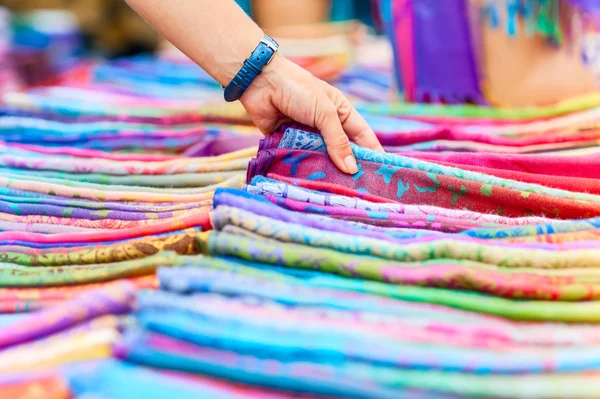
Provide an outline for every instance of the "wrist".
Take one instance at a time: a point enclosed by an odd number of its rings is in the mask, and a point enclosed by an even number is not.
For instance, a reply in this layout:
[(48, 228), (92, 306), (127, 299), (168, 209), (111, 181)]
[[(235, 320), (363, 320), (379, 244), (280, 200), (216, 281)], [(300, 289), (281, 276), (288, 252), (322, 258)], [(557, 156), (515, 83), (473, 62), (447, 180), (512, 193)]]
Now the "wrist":
[(282, 72), (285, 68), (286, 63), (290, 62), (278, 53), (276, 53), (270, 63), (264, 67), (261, 73), (257, 77), (253, 83), (266, 84), (274, 86), (280, 81), (282, 76)]
[(280, 88), (284, 86), (285, 77), (285, 70), (287, 69), (287, 65), (290, 61), (279, 54), (276, 54), (272, 60), (263, 70), (250, 85), (244, 94), (241, 98), (243, 100), (249, 92), (251, 97), (256, 93), (261, 92), (268, 97), (273, 96)]

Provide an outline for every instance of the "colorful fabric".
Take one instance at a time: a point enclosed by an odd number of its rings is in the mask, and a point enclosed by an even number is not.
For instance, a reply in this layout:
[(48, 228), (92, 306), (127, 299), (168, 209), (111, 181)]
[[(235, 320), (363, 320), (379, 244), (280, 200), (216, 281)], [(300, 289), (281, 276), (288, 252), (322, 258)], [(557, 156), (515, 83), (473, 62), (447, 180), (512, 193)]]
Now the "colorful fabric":
[(13, 324), (4, 327), (0, 333), (0, 347), (4, 348), (32, 341), (64, 330), (85, 321), (108, 314), (121, 314), (131, 310), (133, 297), (135, 292), (132, 286), (124, 282), (118, 282), (102, 290), (88, 292), (72, 300), (48, 309), (43, 310)]
[[(35, 288), (4, 288), (0, 289), (0, 307), (3, 314), (32, 312), (43, 308), (50, 307), (71, 299), (87, 291), (94, 289), (100, 289), (113, 283), (111, 282), (104, 283), (80, 284), (72, 286), (45, 287)], [(153, 274), (148, 276), (138, 277), (127, 279), (123, 279), (131, 284), (137, 289), (154, 289), (158, 288), (158, 280)]]
[[(353, 176), (343, 174), (331, 164), (327, 154), (310, 151), (279, 149), (262, 152), (257, 161), (261, 164), (260, 169), (254, 169), (251, 164), (249, 171), (250, 178), (258, 174), (270, 176), (281, 175), (313, 181), (327, 177), (328, 187), (338, 185), (404, 203), (464, 209), (484, 213), (495, 213), (512, 217), (535, 216), (547, 216), (555, 218), (578, 218), (583, 215), (594, 216), (600, 215), (600, 209), (596, 196), (569, 192), (562, 190), (562, 194), (569, 199), (533, 191), (539, 188), (531, 185), (524, 191), (513, 189), (506, 182), (486, 183), (499, 178), (491, 177), (484, 179), (480, 174), (481, 183), (452, 175), (444, 175), (441, 170), (434, 172), (366, 161), (359, 161), (360, 171)], [(517, 186), (528, 184), (512, 181)], [(585, 203), (582, 198), (588, 199)], [(551, 189), (539, 189), (545, 191)]]
[(0, 355), (2, 362), (0, 369), (4, 373), (21, 373), (42, 371), (71, 363), (87, 361), (93, 361), (110, 357), (112, 352), (111, 348), (119, 339), (119, 325), (117, 319), (113, 316), (104, 316), (66, 330), (32, 342), (16, 346), (3, 351)]
[(14, 244), (19, 245), (18, 242), (26, 242), (58, 245), (72, 243), (77, 243), (81, 244), (90, 243), (115, 241), (142, 237), (146, 235), (160, 234), (174, 232), (180, 230), (194, 228), (209, 229), (210, 225), (209, 216), (207, 211), (200, 212), (190, 212), (186, 215), (180, 216), (164, 222), (132, 228), (112, 231), (108, 230), (93, 231), (84, 233), (75, 233), (53, 234), (48, 235), (24, 232), (0, 232), (0, 245), (10, 245)]
[[(440, 309), (406, 305), (405, 315), (384, 315), (374, 312), (354, 310), (355, 323), (346, 329), (339, 329), (347, 310), (331, 309), (325, 316), (299, 304), (292, 307), (264, 300), (250, 306), (235, 298), (216, 295), (210, 297), (200, 294), (184, 296), (166, 293), (155, 293), (140, 296), (141, 309), (138, 320), (145, 329), (199, 345), (241, 352), (258, 352), (269, 353), (271, 358), (283, 360), (293, 355), (299, 361), (335, 364), (339, 362), (339, 356), (345, 356), (347, 360), (370, 364), (386, 365), (399, 369), (424, 369), (466, 372), (477, 374), (517, 374), (526, 371), (533, 374), (566, 371), (579, 371), (594, 368), (594, 356), (590, 354), (590, 363), (585, 363), (584, 357), (576, 357), (575, 348), (547, 342), (544, 347), (535, 341), (535, 336), (528, 336), (531, 331), (514, 326), (523, 335), (515, 340), (507, 338), (503, 342), (497, 337), (485, 336), (485, 331), (470, 331), (457, 327), (453, 334), (436, 333), (431, 327), (418, 325), (424, 314), (415, 317), (420, 307), (424, 313), (433, 312), (426, 318), (441, 317), (436, 322), (442, 331), (447, 331), (469, 322), (496, 324), (494, 319), (469, 320), (468, 313), (462, 320), (460, 312), (446, 314)], [(521, 350), (524, 358), (511, 360), (509, 353), (513, 350)], [(563, 360), (557, 363), (545, 359), (554, 355)], [(329, 330), (328, 337), (316, 338), (324, 330)], [(194, 318), (203, 318), (207, 323), (194, 323)], [(496, 329), (510, 328), (500, 322)], [(243, 330), (236, 328), (236, 324), (244, 325)], [(298, 346), (304, 349), (298, 354)], [(475, 349), (481, 355), (476, 358)]]
[(58, 246), (47, 249), (38, 249), (29, 247), (13, 246), (5, 246), (1, 247), (0, 263), (7, 263), (38, 267), (79, 265), (109, 263), (145, 258), (164, 251), (170, 251), (185, 255), (190, 255), (199, 253), (196, 230), (192, 229), (186, 232), (163, 236), (156, 236), (152, 235), (138, 239), (109, 245), (103, 244), (81, 247), (62, 248)]
[[(130, 362), (143, 365), (184, 371), (190, 373), (199, 373), (217, 377), (233, 379), (234, 381), (250, 383), (298, 392), (304, 392), (334, 396), (366, 397), (367, 393), (384, 398), (392, 398), (397, 394), (397, 390), (377, 388), (369, 381), (357, 378), (336, 378), (342, 375), (334, 373), (334, 368), (325, 368), (313, 367), (307, 364), (283, 363), (283, 370), (264, 368), (270, 359), (262, 359), (247, 355), (239, 355), (229, 352), (200, 347), (158, 334), (145, 334), (129, 337), (127, 346), (120, 351), (119, 356)], [(232, 363), (224, 361), (229, 353), (236, 361)]]
[[(513, 300), (485, 295), (473, 292), (416, 286), (398, 285), (341, 277), (319, 271), (294, 269), (244, 261), (240, 258), (232, 257), (196, 257), (183, 257), (178, 260), (177, 266), (197, 269), (189, 273), (178, 269), (177, 273), (181, 273), (181, 277), (175, 278), (163, 270), (158, 272), (161, 279), (161, 287), (169, 291), (184, 292), (201, 291), (200, 287), (195, 287), (197, 277), (193, 277), (199, 268), (208, 269), (204, 274), (208, 274), (212, 270), (231, 272), (236, 274), (240, 280), (247, 276), (265, 281), (283, 282), (294, 287), (303, 287), (312, 290), (305, 304), (326, 302), (333, 307), (332, 296), (319, 297), (321, 290), (334, 290), (335, 295), (342, 295), (345, 300), (334, 307), (368, 309), (374, 311), (392, 308), (389, 304), (385, 307), (364, 305), (365, 299), (349, 302), (349, 298), (361, 293), (411, 302), (443, 305), (447, 308), (453, 308), (511, 319), (525, 321), (535, 321), (595, 323), (600, 319), (600, 308), (597, 301), (572, 302)], [(212, 279), (209, 274), (209, 279), (202, 282), (202, 286), (223, 294), (230, 293), (227, 285), (221, 289), (211, 283)], [(276, 295), (270, 295), (271, 290), (256, 288), (254, 295), (276, 299)], [(299, 301), (303, 296), (299, 293), (292, 297)], [(249, 290), (252, 285), (248, 285), (243, 291)], [(572, 325), (565, 325), (567, 329), (571, 330)], [(284, 296), (282, 302), (287, 303)], [(257, 281), (258, 287), (262, 284)]]
[(246, 186), (245, 190), (261, 195), (270, 201), (282, 207), (299, 212), (326, 215), (337, 218), (349, 219), (354, 218), (364, 218), (370, 223), (378, 223), (384, 221), (390, 221), (385, 226), (392, 227), (419, 228), (457, 232), (466, 229), (486, 226), (491, 227), (498, 227), (504, 225), (523, 225), (537, 223), (550, 223), (552, 219), (531, 217), (515, 218), (509, 218), (491, 214), (486, 214), (457, 209), (453, 210), (439, 207), (397, 204), (381, 204), (373, 203), (357, 198), (352, 198), (333, 194), (308, 191), (282, 182), (270, 181), (257, 182), (253, 178), (253, 185)]
[(114, 280), (148, 275), (154, 273), (158, 267), (173, 264), (175, 253), (165, 252), (144, 258), (112, 263), (33, 267), (4, 263), (0, 268), (0, 287), (27, 287), (60, 286), (102, 282)]
[[(470, 397), (571, 398), (596, 397), (600, 334), (599, 272), (600, 200), (597, 142), (598, 98), (597, 93), (552, 106), (524, 109), (372, 103), (390, 88), (391, 69), (367, 66), (345, 71), (335, 84), (351, 97), (389, 153), (378, 153), (352, 145), (360, 170), (353, 177), (340, 173), (330, 161), (321, 135), (293, 124), (264, 139), (257, 150), (258, 130), (251, 126), (241, 104), (221, 104), (222, 90), (188, 62), (142, 58), (102, 63), (87, 71), (91, 77), (67, 76), (62, 84), (6, 95), (0, 111), (0, 314), (0, 396), (36, 395), (29, 387), (81, 399), (180, 398), (388, 397), (462, 399)], [(412, 76), (420, 88), (435, 77), (422, 75), (423, 65)], [(388, 11), (401, 14), (397, 1)]]
[(233, 236), (226, 233), (210, 233), (207, 245), (208, 253), (215, 256), (234, 256), (251, 261), (310, 270), (318, 270), (354, 278), (386, 282), (390, 284), (421, 285), (474, 290), (504, 297), (556, 300), (585, 300), (597, 298), (597, 289), (595, 271), (588, 272), (584, 269), (567, 270), (535, 269), (514, 269), (495, 266), (476, 261), (441, 258), (440, 259), (406, 262), (380, 259), (372, 256), (362, 256), (315, 248), (311, 249), (307, 254), (306, 246), (295, 244), (286, 244), (271, 240), (259, 240)]

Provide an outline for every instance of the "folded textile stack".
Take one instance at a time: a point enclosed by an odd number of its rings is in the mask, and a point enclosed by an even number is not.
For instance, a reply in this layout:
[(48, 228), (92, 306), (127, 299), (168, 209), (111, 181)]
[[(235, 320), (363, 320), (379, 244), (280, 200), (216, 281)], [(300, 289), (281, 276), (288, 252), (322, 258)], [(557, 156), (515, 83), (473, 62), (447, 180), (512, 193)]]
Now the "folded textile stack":
[(370, 103), (361, 104), (359, 108), (365, 114), (387, 151), (401, 153), (409, 151), (440, 152), (446, 151), (515, 154), (551, 153), (556, 154), (580, 154), (596, 152), (598, 139), (598, 108), (600, 104), (600, 96), (596, 93), (549, 106), (518, 109), (496, 109), (465, 105), (447, 106), (428, 106), (416, 104), (392, 104)]
[[(282, 132), (264, 139), (248, 170), (248, 183), (243, 189), (218, 189), (214, 196), (213, 230), (203, 235), (204, 257), (179, 257), (177, 267), (158, 270), (161, 291), (139, 293), (135, 324), (118, 346), (118, 357), (140, 365), (200, 374), (277, 389), (338, 397), (404, 397), (597, 398), (600, 388), (595, 385), (599, 355), (595, 352), (600, 316), (597, 264), (599, 216), (596, 157), (535, 155), (488, 158), (448, 154), (444, 159), (413, 152), (405, 155), (385, 154), (354, 146), (360, 172), (350, 177), (338, 171), (327, 157), (323, 137), (298, 127), (283, 127)], [(480, 162), (493, 164), (493, 171), (469, 170)]]
[[(156, 267), (171, 264), (176, 254), (192, 255), (199, 252), (197, 233), (210, 228), (209, 213), (212, 203), (212, 194), (217, 187), (241, 187), (248, 162), (255, 155), (259, 134), (254, 127), (206, 122), (199, 112), (191, 112), (205, 102), (184, 97), (192, 88), (173, 90), (167, 99), (136, 89), (140, 85), (130, 77), (129, 85), (107, 82), (99, 77), (88, 84), (55, 86), (4, 95), (4, 107), (0, 111), (0, 236), (3, 267), (0, 272), (0, 312), (6, 313), (30, 311), (66, 300), (112, 280), (126, 279), (139, 288), (156, 287), (157, 281), (153, 276)], [(144, 71), (154, 67), (144, 60), (117, 63), (112, 68), (125, 76), (127, 71), (136, 71), (141, 80)], [(156, 81), (157, 93), (167, 93), (168, 86), (160, 83), (163, 75), (146, 73)], [(97, 67), (96, 72), (100, 76), (106, 65)]]
[[(0, 197), (0, 322), (2, 332), (0, 356), (5, 360), (0, 385), (0, 397), (20, 398), (35, 394), (45, 398), (79, 397), (98, 378), (114, 378), (124, 364), (106, 362), (129, 320), (120, 316), (131, 311), (137, 290), (158, 288), (157, 268), (176, 265), (178, 256), (200, 254), (199, 233), (211, 228), (209, 215), (214, 190), (219, 187), (242, 187), (249, 161), (255, 154), (260, 134), (244, 120), (244, 114), (215, 102), (216, 86), (195, 69), (193, 78), (186, 77), (182, 70), (174, 71), (158, 60), (132, 59), (97, 65), (61, 85), (6, 94), (0, 113)], [(130, 378), (131, 383), (149, 378), (155, 381), (154, 395), (166, 390), (191, 396), (202, 392), (236, 391), (215, 382), (163, 373), (138, 370)], [(226, 120), (239, 120), (239, 125), (223, 124)], [(189, 85), (179, 86), (182, 79), (191, 80)], [(81, 361), (94, 370), (81, 368)], [(93, 366), (98, 362), (105, 374)], [(165, 384), (162, 391), (155, 384)], [(73, 369), (62, 367), (77, 364)]]
[(389, 72), (370, 65), (346, 71), (336, 84), (364, 101), (359, 107), (389, 152), (379, 153), (353, 145), (360, 172), (347, 176), (332, 166), (322, 136), (301, 126), (285, 126), (256, 145), (260, 136), (241, 108), (219, 102), (220, 88), (189, 63), (162, 59), (136, 58), (92, 66), (90, 82), (65, 80), (65, 84), (6, 95), (0, 114), (0, 320), (0, 397), (29, 398), (41, 391), (44, 398), (287, 398), (292, 397), (407, 398), (598, 398), (600, 295), (599, 275), (600, 190), (596, 141), (600, 97), (593, 95), (545, 108), (506, 110), (466, 106), (443, 106), (374, 103), (377, 88), (390, 88)]

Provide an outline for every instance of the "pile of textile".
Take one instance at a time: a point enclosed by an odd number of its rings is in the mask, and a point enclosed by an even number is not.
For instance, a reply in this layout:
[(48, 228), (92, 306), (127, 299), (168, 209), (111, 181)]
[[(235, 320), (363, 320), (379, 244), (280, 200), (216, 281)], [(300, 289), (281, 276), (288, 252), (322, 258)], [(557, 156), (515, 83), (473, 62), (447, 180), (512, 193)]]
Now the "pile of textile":
[(339, 172), (329, 160), (322, 137), (306, 127), (291, 125), (262, 140), (240, 106), (222, 103), (221, 89), (188, 62), (136, 57), (80, 70), (60, 85), (4, 95), (0, 116), (0, 340), (0, 398), (240, 398), (329, 397), (370, 398), (596, 398), (600, 393), (596, 378), (600, 356), (599, 252), (600, 210), (599, 162), (596, 147), (600, 95), (594, 94), (544, 108), (504, 110), (471, 106), (442, 106), (374, 103), (377, 91), (390, 90), (390, 73), (384, 68), (359, 66), (342, 74), (336, 84), (354, 99), (388, 151), (384, 154), (353, 146), (360, 170), (352, 176)]
[(248, 183), (243, 190), (218, 189), (214, 196), (213, 229), (203, 237), (204, 252), (211, 258), (187, 258), (181, 268), (159, 270), (161, 291), (138, 295), (137, 323), (117, 352), (120, 357), (138, 364), (214, 376), (244, 383), (336, 397), (437, 397), (578, 398), (598, 396), (596, 339), (600, 314), (597, 270), (599, 211), (597, 156), (539, 155), (512, 156), (421, 153), (385, 154), (354, 146), (360, 172), (350, 177), (339, 172), (328, 159), (323, 138), (300, 127), (283, 127), (282, 132), (264, 139), (248, 170)]
[[(95, 285), (126, 278), (136, 287), (155, 287), (154, 270), (159, 266), (172, 264), (174, 254), (190, 255), (198, 253), (197, 232), (210, 228), (209, 214), (212, 204), (212, 194), (216, 187), (241, 187), (248, 162), (255, 153), (259, 133), (251, 126), (234, 126), (205, 122), (202, 116), (180, 111), (186, 107), (193, 108), (199, 102), (182, 98), (179, 102), (138, 94), (135, 83), (118, 89), (96, 78), (89, 86), (67, 86), (33, 89), (27, 92), (6, 94), (0, 114), (0, 192), (0, 230), (2, 250), (1, 306), (2, 312), (18, 312), (36, 309), (67, 299)], [(141, 116), (144, 110), (154, 112), (154, 116)], [(143, 61), (135, 64), (140, 70), (145, 68)], [(123, 74), (130, 68), (123, 66)], [(153, 76), (157, 83), (161, 76)]]

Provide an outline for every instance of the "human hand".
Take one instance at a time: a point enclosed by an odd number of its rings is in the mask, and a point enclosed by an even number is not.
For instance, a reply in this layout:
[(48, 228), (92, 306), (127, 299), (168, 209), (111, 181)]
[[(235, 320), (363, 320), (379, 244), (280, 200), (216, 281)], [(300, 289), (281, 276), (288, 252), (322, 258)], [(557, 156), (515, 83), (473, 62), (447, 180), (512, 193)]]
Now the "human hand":
[(294, 121), (319, 129), (327, 146), (328, 153), (333, 162), (342, 171), (351, 175), (359, 171), (350, 146), (350, 138), (358, 145), (378, 151), (384, 150), (372, 130), (344, 95), (337, 89), (318, 79), (300, 67), (281, 56), (276, 55), (270, 64), (266, 66), (242, 96), (240, 100), (255, 124), (264, 134), (270, 134), (285, 122)]

